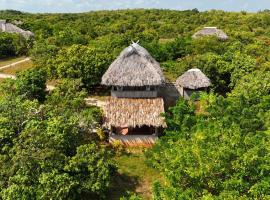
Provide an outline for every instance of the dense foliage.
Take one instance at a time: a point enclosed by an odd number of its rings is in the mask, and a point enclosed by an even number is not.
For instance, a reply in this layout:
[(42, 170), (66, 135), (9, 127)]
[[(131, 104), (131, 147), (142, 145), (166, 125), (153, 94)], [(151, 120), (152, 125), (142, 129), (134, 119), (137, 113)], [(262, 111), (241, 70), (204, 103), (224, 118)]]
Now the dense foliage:
[[(20, 20), (24, 22), (21, 27), (34, 32), (36, 40), (30, 54), (38, 69), (19, 75), (17, 81), (9, 81), (1, 86), (0, 107), (0, 199), (58, 199), (103, 198), (108, 186), (113, 168), (108, 151), (100, 144), (92, 130), (96, 128), (100, 119), (99, 112), (94, 108), (86, 107), (84, 103), (85, 92), (80, 90), (85, 87), (89, 89), (99, 84), (102, 75), (112, 61), (124, 47), (137, 40), (160, 62), (167, 78), (173, 81), (187, 69), (198, 67), (212, 80), (212, 94), (201, 96), (200, 102), (185, 101), (180, 99), (175, 107), (170, 108), (165, 115), (167, 126), (164, 135), (152, 150), (147, 151), (148, 162), (163, 174), (167, 184), (157, 182), (153, 187), (154, 199), (270, 199), (270, 68), (270, 12), (266, 10), (257, 13), (213, 11), (201, 12), (195, 9), (190, 11), (146, 10), (102, 11), (77, 14), (30, 14), (13, 11), (0, 11), (0, 18), (12, 20)], [(28, 49), (17, 35), (0, 33), (0, 58), (25, 53)], [(228, 34), (229, 40), (221, 41), (214, 37), (206, 37), (194, 40), (191, 36), (204, 26), (217, 26)], [(49, 95), (44, 92), (46, 77), (50, 79), (68, 79)], [(122, 199), (141, 199), (131, 193)], [(82, 84), (75, 80), (80, 77)]]
[(28, 52), (31, 46), (32, 42), (31, 40), (28, 40), (22, 36), (15, 34), (0, 32), (0, 59), (3, 58), (11, 57), (21, 55), (26, 55)]
[(0, 186), (0, 199), (87, 199), (91, 198), (98, 199), (103, 198), (109, 185), (114, 168), (111, 160), (109, 151), (103, 146), (99, 144), (98, 137), (92, 131), (99, 126), (100, 116), (100, 111), (96, 108), (86, 107), (84, 99), (87, 93), (82, 91), (80, 82), (73, 80), (65, 80), (52, 92), (44, 96), (45, 84), (46, 78), (39, 72), (32, 70), (19, 75), (16, 81), (11, 80), (1, 84), (0, 93)]
[(180, 99), (175, 107), (170, 108), (166, 116), (167, 125), (166, 134), (152, 150), (147, 153), (153, 166), (161, 170), (168, 180), (168, 185), (164, 186), (156, 183), (154, 187), (155, 199), (270, 199), (270, 133), (270, 72), (261, 73), (257, 72), (246, 76), (238, 84), (230, 96), (226, 98), (212, 94), (208, 95), (202, 95), (200, 103), (202, 111), (196, 114), (196, 105), (192, 102), (188, 102)]
[[(34, 32), (36, 41), (32, 52), (32, 56), (38, 66), (46, 69), (49, 78), (82, 78), (84, 85), (88, 88), (99, 83), (101, 76), (111, 62), (119, 53), (122, 49), (130, 44), (132, 40), (140, 40), (140, 44), (149, 50), (152, 55), (160, 62), (168, 78), (174, 80), (186, 70), (193, 67), (197, 67), (203, 70), (213, 82), (212, 89), (222, 94), (231, 91), (240, 77), (261, 68), (269, 68), (269, 53), (270, 15), (268, 10), (257, 13), (234, 13), (218, 11), (199, 12), (195, 9), (188, 11), (154, 10), (138, 10), (104, 11), (75, 14), (30, 14), (13, 11), (0, 11), (0, 18), (12, 20), (20, 20), (24, 22), (21, 27)], [(193, 34), (204, 26), (217, 26), (226, 32), (230, 38), (226, 43), (210, 37), (195, 40), (190, 39)]]

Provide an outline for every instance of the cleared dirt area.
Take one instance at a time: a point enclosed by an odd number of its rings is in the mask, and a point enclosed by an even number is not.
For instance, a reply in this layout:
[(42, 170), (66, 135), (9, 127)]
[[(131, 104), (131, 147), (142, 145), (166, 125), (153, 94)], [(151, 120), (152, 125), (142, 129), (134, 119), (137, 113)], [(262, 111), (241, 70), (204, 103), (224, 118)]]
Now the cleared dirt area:
[(33, 62), (31, 60), (27, 59), (27, 60), (22, 61), (14, 63), (14, 64), (8, 66), (1, 69), (1, 66), (0, 69), (0, 73), (7, 74), (15, 75), (17, 73), (34, 67)]

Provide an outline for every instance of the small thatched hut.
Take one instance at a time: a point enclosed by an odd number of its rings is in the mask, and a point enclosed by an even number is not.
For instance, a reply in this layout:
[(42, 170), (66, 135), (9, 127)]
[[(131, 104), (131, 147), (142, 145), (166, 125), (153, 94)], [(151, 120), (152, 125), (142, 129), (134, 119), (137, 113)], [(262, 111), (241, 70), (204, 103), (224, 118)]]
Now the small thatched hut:
[(10, 23), (9, 23), (5, 20), (0, 20), (0, 32), (4, 32), (11, 33), (19, 34), (26, 38), (29, 38), (34, 36), (34, 34), (32, 32), (28, 31), (26, 31)]
[(164, 104), (163, 99), (158, 96), (158, 92), (159, 86), (166, 82), (159, 64), (148, 52), (148, 51), (136, 43), (134, 43), (123, 50), (120, 55), (110, 66), (102, 78), (102, 85), (112, 86), (111, 96), (107, 101), (105, 111), (105, 125), (111, 129), (111, 141), (117, 137), (119, 139), (124, 143), (133, 143), (136, 141), (147, 144), (152, 143), (165, 125), (164, 119), (161, 115), (164, 111)]
[(184, 98), (188, 100), (193, 93), (198, 93), (202, 91), (206, 91), (209, 86), (211, 85), (211, 81), (210, 80), (200, 69), (195, 68), (189, 70), (182, 75), (176, 80), (176, 84), (180, 91), (180, 95)]
[(221, 40), (228, 40), (228, 38), (229, 38), (225, 32), (221, 30), (216, 27), (205, 27), (201, 30), (200, 30), (193, 35), (192, 37), (195, 39), (206, 36), (215, 36), (219, 38)]

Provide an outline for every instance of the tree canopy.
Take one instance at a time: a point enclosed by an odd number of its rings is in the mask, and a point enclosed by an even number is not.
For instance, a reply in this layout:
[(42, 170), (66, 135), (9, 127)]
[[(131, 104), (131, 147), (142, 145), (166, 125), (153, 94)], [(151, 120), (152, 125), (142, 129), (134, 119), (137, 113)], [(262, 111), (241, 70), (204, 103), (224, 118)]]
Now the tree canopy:
[(112, 176), (115, 167), (110, 157), (110, 151), (104, 146), (99, 143), (98, 137), (93, 130), (99, 127), (100, 111), (94, 107), (86, 107), (84, 99), (87, 93), (81, 89), (81, 85), (80, 81), (72, 80), (65, 80), (52, 92), (44, 96), (45, 88), (39, 84), (44, 80), (37, 81), (36, 76), (37, 72), (31, 71), (27, 71), (19, 75), (18, 80), (10, 80), (2, 84), (0, 90), (1, 94), (0, 101), (0, 199), (75, 199), (104, 198)]
[[(200, 12), (196, 10), (179, 11), (150, 9), (132, 10), (104, 11), (70, 14), (32, 14), (15, 11), (0, 11), (0, 19), (19, 20), (23, 22), (20, 27), (35, 33), (35, 42), (26, 40), (18, 35), (0, 32), (0, 58), (30, 54), (37, 68), (18, 74), (17, 80), (6, 80), (0, 86), (0, 199), (104, 199), (115, 169), (110, 150), (100, 142), (95, 130), (100, 127), (102, 115), (99, 109), (85, 105), (85, 97), (95, 86), (99, 85), (103, 74), (122, 49), (129, 45), (132, 41), (139, 41), (161, 65), (167, 79), (173, 81), (187, 70), (193, 68), (200, 68), (212, 81), (211, 94), (201, 94), (199, 101), (186, 101), (181, 99), (164, 114), (167, 125), (164, 135), (153, 148), (145, 152), (149, 165), (157, 169), (166, 179), (165, 183), (156, 182), (153, 187), (153, 199), (169, 199), (270, 199), (270, 65), (270, 20), (269, 9), (258, 13), (213, 11)], [(222, 41), (212, 36), (193, 39), (191, 35), (206, 26), (216, 26), (229, 36), (228, 40)], [(62, 83), (53, 91), (49, 93), (45, 91), (47, 79), (59, 79)], [(141, 199), (135, 194), (129, 193), (124, 199)]]

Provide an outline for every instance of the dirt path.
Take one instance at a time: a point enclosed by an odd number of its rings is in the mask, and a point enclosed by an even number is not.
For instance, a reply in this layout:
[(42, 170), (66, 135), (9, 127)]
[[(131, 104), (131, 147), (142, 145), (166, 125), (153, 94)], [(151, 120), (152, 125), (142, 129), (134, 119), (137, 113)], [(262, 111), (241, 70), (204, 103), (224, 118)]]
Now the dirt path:
[(29, 61), (30, 60), (32, 59), (29, 57), (24, 59), (23, 60), (12, 63), (4, 66), (0, 67), (0, 71), (1, 70), (12, 67), (16, 66), (18, 64)]

